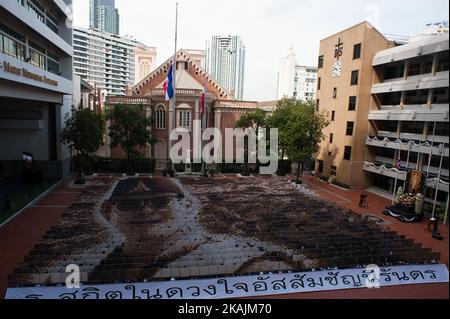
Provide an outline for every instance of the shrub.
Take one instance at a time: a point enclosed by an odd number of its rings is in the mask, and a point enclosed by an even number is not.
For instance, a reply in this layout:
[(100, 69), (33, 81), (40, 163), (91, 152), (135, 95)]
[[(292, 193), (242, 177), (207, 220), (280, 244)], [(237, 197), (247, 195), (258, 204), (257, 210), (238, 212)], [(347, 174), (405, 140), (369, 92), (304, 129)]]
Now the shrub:
[[(128, 172), (128, 166), (127, 159), (119, 159), (99, 157), (93, 157), (91, 163), (92, 171), (98, 173), (121, 173)], [(154, 173), (155, 169), (155, 159), (138, 158), (134, 158), (131, 163), (133, 173)], [(77, 157), (72, 158), (75, 164), (80, 159)]]
[(278, 169), (276, 174), (280, 176), (285, 176), (291, 173), (292, 173), (292, 162), (288, 160), (282, 160), (278, 162)]

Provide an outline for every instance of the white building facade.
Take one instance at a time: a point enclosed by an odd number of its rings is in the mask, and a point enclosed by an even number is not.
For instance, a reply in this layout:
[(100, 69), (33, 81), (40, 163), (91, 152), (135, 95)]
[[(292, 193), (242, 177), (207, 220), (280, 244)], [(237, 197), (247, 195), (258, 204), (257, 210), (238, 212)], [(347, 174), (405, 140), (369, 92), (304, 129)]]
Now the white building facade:
[(92, 29), (74, 28), (74, 73), (98, 89), (105, 91), (109, 95), (116, 95), (120, 96), (125, 95), (127, 86), (134, 86), (136, 79), (136, 71), (135, 48), (139, 43), (131, 39)]
[(33, 169), (42, 178), (48, 180), (60, 179), (70, 173), (69, 152), (60, 142), (60, 135), (63, 129), (65, 115), (71, 111), (73, 88), (73, 59), (71, 18), (69, 7), (73, 2), (69, 0), (15, 0), (0, 0), (0, 151), (0, 177), (21, 178), (23, 166), (23, 153), (33, 158)]
[(144, 45), (138, 45), (134, 48), (135, 62), (135, 84), (137, 84), (154, 70), (156, 66), (157, 52), (155, 47), (148, 47)]
[(291, 48), (288, 55), (284, 58), (281, 58), (278, 76), (277, 91), (277, 99), (281, 99), (285, 97), (291, 98), (295, 98), (301, 101), (314, 101), (316, 98), (316, 91), (317, 75), (318, 71), (317, 67), (309, 66), (304, 66), (298, 65), (296, 55), (293, 49)]
[(246, 53), (246, 48), (243, 42), (239, 36), (235, 35), (233, 36), (230, 35), (226, 36), (213, 36), (210, 41), (207, 42), (206, 63), (206, 70), (223, 88), (227, 89), (236, 100), (243, 100), (244, 92), (245, 67)]
[(428, 203), (433, 203), (436, 199), (439, 205), (448, 205), (449, 182), (449, 33), (426, 32), (427, 33), (412, 37), (409, 43), (379, 52), (373, 60), (373, 67), (376, 73), (375, 82), (372, 87), (373, 103), (369, 114), (370, 130), (366, 144), (368, 148), (367, 158), (371, 159), (365, 163), (364, 170), (372, 176), (373, 185), (392, 194), (400, 187), (410, 185), (416, 173), (417, 185), (421, 184), (418, 190), (424, 194)]

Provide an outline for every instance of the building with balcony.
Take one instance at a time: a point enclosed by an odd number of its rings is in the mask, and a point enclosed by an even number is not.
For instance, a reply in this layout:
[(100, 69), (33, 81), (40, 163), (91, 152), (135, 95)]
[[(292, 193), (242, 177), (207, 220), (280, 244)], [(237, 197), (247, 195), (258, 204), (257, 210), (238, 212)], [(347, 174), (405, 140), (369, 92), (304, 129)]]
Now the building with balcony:
[(408, 187), (412, 172), (420, 172), (422, 187), (421, 192), (425, 193), (428, 201), (433, 202), (436, 197), (436, 190), (438, 190), (437, 198), (439, 202), (447, 203), (449, 188), (449, 38), (448, 33), (427, 33), (412, 37), (407, 44), (378, 52), (373, 59), (374, 81), (371, 90), (372, 99), (368, 118), (370, 123), (369, 132), (366, 142), (367, 147), (366, 154), (367, 162), (364, 166), (364, 170), (370, 178), (372, 185), (392, 194), (398, 186)]
[(301, 101), (312, 101), (316, 99), (317, 66), (306, 66), (298, 65), (296, 55), (293, 49), (291, 48), (288, 55), (284, 58), (281, 59), (278, 75), (277, 92), (277, 98), (281, 99), (285, 97), (291, 98), (295, 98)]
[(65, 115), (69, 112), (72, 104), (73, 84), (73, 60), (72, 37), (70, 10), (71, 0), (54, 0), (50, 1), (36, 0), (0, 0), (0, 159), (4, 174), (11, 178), (22, 176), (24, 152), (33, 159), (33, 169), (46, 179), (58, 179), (69, 173), (69, 152), (60, 142), (60, 134), (63, 128)]

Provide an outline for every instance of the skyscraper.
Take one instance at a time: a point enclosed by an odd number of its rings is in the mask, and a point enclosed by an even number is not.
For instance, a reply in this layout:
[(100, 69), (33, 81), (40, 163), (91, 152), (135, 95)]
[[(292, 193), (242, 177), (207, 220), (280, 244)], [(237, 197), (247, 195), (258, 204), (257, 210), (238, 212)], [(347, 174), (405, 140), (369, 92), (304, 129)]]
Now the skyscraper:
[(246, 48), (240, 37), (236, 35), (234, 36), (228, 35), (230, 36), (213, 36), (211, 40), (207, 44), (206, 65), (206, 69), (222, 87), (226, 88), (235, 99), (239, 100), (243, 100), (244, 87), (245, 65)]
[(90, 0), (90, 28), (94, 28), (99, 30), (117, 35), (119, 34), (119, 16), (118, 9), (115, 8), (115, 0)]

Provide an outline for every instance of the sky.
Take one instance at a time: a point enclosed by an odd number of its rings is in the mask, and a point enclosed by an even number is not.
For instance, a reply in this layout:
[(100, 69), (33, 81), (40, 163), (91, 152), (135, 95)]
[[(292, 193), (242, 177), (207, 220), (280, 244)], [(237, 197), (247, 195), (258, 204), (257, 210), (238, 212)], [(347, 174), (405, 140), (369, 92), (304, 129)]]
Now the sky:
[[(298, 63), (302, 65), (316, 65), (320, 40), (365, 20), (370, 22), (383, 33), (408, 36), (420, 32), (427, 23), (448, 20), (449, 5), (448, 0), (277, 0), (179, 0), (179, 12), (178, 48), (191, 49), (205, 49), (206, 41), (213, 35), (240, 35), (246, 47), (246, 62), (244, 92), (244, 99), (252, 101), (276, 100), (277, 76), (280, 59), (288, 54), (288, 50), (293, 47), (297, 55)], [(156, 47), (158, 55), (157, 65), (163, 62), (174, 53), (175, 13), (175, 0), (116, 0), (116, 6), (119, 10), (121, 35), (130, 35), (146, 45)], [(89, 21), (89, 0), (73, 0), (74, 22), (75, 26), (88, 27)]]

